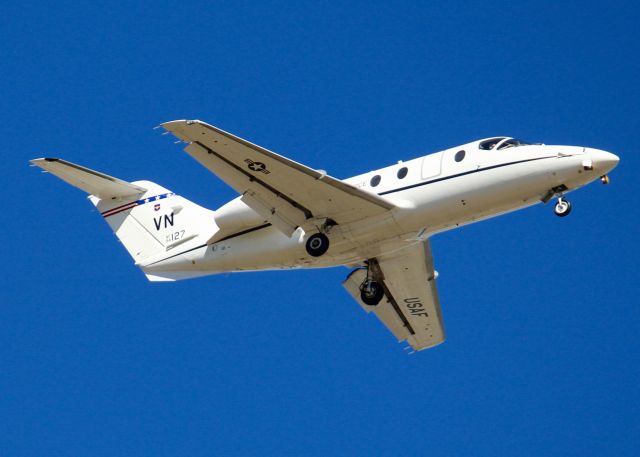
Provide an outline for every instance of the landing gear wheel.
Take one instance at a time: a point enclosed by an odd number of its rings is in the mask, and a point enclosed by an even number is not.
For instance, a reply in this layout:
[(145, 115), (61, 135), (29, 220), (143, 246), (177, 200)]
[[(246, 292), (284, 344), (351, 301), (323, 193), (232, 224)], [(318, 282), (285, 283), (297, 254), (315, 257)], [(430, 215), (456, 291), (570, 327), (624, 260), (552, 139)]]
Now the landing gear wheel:
[(571, 203), (569, 201), (562, 198), (559, 198), (555, 206), (554, 211), (556, 215), (560, 217), (564, 217), (570, 214), (572, 207), (571, 208)]
[(329, 247), (329, 239), (325, 234), (321, 233), (317, 233), (309, 237), (306, 243), (305, 247), (308, 254), (314, 257), (319, 257), (326, 253)]
[(361, 300), (366, 304), (370, 306), (376, 306), (381, 300), (384, 295), (384, 291), (381, 283), (371, 280), (366, 280), (362, 285), (360, 289), (361, 293)]

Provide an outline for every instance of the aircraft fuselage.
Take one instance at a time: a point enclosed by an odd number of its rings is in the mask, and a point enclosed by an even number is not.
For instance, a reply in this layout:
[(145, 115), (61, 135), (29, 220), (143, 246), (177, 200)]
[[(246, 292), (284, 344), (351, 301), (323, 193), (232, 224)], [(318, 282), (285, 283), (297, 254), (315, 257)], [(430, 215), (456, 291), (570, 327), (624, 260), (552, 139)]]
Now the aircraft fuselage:
[[(269, 224), (259, 223), (259, 217), (254, 226), (223, 238), (211, 244), (191, 248), (185, 252), (176, 252), (164, 260), (151, 259), (141, 266), (148, 273), (163, 271), (188, 271), (192, 273), (211, 274), (222, 272), (296, 268), (315, 268), (342, 265), (357, 265), (368, 259), (399, 249), (437, 233), (529, 206), (576, 189), (604, 175), (619, 162), (615, 155), (600, 150), (573, 146), (525, 145), (503, 149), (480, 149), (477, 141), (343, 180), (349, 184), (387, 199), (397, 207), (382, 215), (343, 225), (335, 225), (327, 231), (331, 246), (327, 253), (319, 257), (311, 257), (305, 249), (305, 231), (299, 227), (290, 238)], [(242, 202), (236, 199), (230, 203), (240, 211), (244, 211)]]
[(374, 313), (399, 341), (405, 341), (416, 351), (440, 345), (446, 338), (436, 282), (437, 276), (429, 239), (431, 235), (559, 197), (553, 211), (562, 218), (570, 213), (571, 205), (563, 195), (599, 178), (608, 184), (607, 173), (617, 165), (618, 157), (605, 151), (580, 147), (527, 144), (513, 138), (499, 137), (477, 141), (350, 178), (342, 181), (197, 120), (177, 120), (162, 125), (187, 145), (184, 151), (236, 190), (240, 196), (212, 212), (150, 181), (129, 182), (56, 158), (33, 159), (32, 163), (90, 194), (89, 198), (150, 281), (173, 281), (218, 273), (274, 269), (317, 268), (343, 265), (353, 268), (341, 285), (366, 313)]

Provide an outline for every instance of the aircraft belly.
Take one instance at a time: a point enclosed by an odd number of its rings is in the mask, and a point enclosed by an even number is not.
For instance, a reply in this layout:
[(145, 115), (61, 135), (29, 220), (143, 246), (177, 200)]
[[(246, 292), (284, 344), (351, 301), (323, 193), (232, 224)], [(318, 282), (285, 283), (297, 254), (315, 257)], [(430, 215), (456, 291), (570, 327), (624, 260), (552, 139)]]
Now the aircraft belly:
[[(401, 248), (421, 237), (485, 219), (537, 203), (546, 191), (573, 176), (576, 172), (575, 164), (568, 158), (563, 158), (561, 164), (565, 169), (558, 168), (558, 162), (540, 161), (517, 167), (503, 167), (468, 175), (463, 178), (444, 179), (410, 188), (388, 196), (389, 200), (405, 203), (390, 211), (359, 221), (332, 227), (329, 233), (331, 247), (325, 255), (317, 258), (309, 257), (304, 246), (307, 237), (301, 228), (296, 229), (290, 238), (271, 225), (258, 226), (246, 233), (240, 233), (160, 264), (158, 269), (215, 272), (299, 268), (320, 268), (346, 264), (355, 265), (366, 259), (378, 256)], [(413, 207), (405, 202), (412, 202)]]

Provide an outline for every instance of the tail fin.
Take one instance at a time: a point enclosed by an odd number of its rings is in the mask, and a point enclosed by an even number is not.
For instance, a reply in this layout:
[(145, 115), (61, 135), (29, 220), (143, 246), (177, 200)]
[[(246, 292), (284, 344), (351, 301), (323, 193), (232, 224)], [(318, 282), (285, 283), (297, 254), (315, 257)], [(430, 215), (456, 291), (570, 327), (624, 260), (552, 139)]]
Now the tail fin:
[(177, 246), (195, 243), (201, 244), (207, 241), (217, 229), (213, 219), (214, 212), (193, 203), (154, 183), (147, 181), (127, 182), (63, 160), (46, 158), (32, 160), (31, 163), (57, 176), (70, 184), (91, 194), (89, 198), (107, 222), (137, 264), (143, 263), (148, 259), (158, 257)]

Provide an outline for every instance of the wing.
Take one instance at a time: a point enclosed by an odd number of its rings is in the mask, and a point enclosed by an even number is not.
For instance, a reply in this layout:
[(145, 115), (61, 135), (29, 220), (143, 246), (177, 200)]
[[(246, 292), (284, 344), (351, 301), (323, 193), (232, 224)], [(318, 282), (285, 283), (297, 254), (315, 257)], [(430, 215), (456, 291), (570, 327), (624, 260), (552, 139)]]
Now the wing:
[(427, 349), (445, 341), (445, 336), (436, 284), (437, 273), (434, 269), (429, 240), (415, 244), (389, 255), (370, 260), (370, 266), (377, 280), (383, 281), (385, 296), (377, 306), (368, 306), (361, 301), (359, 287), (366, 278), (366, 269), (355, 269), (342, 284), (367, 312), (374, 312), (399, 341), (406, 340), (416, 350)]
[(166, 129), (188, 144), (185, 151), (241, 194), (243, 202), (283, 232), (290, 236), (296, 228), (308, 224), (318, 225), (329, 220), (337, 224), (345, 224), (383, 213), (395, 206), (375, 194), (366, 192), (330, 176), (325, 172), (310, 168), (200, 121), (177, 120), (161, 124)]

